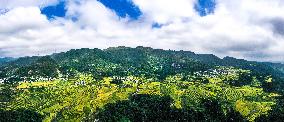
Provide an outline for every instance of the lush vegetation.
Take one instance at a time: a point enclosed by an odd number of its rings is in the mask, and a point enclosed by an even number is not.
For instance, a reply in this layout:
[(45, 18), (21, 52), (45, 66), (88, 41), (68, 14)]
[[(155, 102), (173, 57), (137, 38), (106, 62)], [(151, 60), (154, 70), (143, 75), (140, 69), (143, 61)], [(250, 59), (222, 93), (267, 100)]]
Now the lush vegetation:
[(7, 63), (16, 59), (8, 57), (7, 57), (5, 58), (0, 58), (0, 65), (5, 64), (3, 63)]
[(252, 62), (227, 57), (223, 59), (219, 59), (213, 55), (200, 55), (185, 51), (167, 51), (141, 47), (133, 48), (120, 47), (103, 50), (95, 49), (88, 49), (72, 50), (65, 53), (54, 54), (50, 56), (38, 57), (28, 57), (22, 58), (3, 64), (0, 70), (0, 78), (3, 82), (0, 86), (0, 121), (111, 121), (225, 121), (282, 121), (284, 117), (283, 96), (283, 73), (281, 69), (281, 63), (276, 69), (276, 64)]

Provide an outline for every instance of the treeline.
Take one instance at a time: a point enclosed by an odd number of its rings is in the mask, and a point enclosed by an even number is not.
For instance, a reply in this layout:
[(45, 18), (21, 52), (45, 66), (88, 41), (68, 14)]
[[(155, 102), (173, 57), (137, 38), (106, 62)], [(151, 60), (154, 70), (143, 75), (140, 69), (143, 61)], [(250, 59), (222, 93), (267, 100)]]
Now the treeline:
[(283, 95), (283, 90), (284, 86), (283, 79), (283, 71), (282, 64), (265, 63), (254, 62), (227, 57), (221, 59), (213, 55), (201, 54), (197, 54), (187, 51), (162, 50), (143, 47), (130, 48), (126, 47), (119, 47), (102, 50), (98, 49), (76, 49), (61, 53), (45, 56), (25, 57), (10, 61), (0, 64), (0, 87), (0, 121), (17, 121), (21, 120), (26, 121), (270, 121), (282, 121), (284, 116)]
[[(90, 74), (83, 74), (79, 73), (71, 79), (65, 80), (57, 80), (46, 82), (23, 82), (16, 86), (14, 92), (13, 98), (6, 102), (5, 110), (2, 110), (2, 116), (8, 113), (11, 113), (18, 117), (24, 117), (25, 112), (30, 112), (32, 116), (45, 121), (140, 121), (233, 121), (250, 121), (273, 120), (278, 121), (283, 119), (282, 94), (275, 92), (266, 90), (262, 87), (267, 83), (273, 83), (274, 79), (268, 76), (262, 81), (251, 75), (251, 71), (239, 69), (231, 67), (215, 67), (217, 68), (199, 72), (194, 72), (193, 75), (178, 74), (169, 76), (162, 81), (155, 81), (158, 79), (153, 78), (130, 76), (121, 76), (105, 77), (101, 79), (96, 79)], [(245, 76), (253, 78), (244, 79)]]
[(73, 49), (69, 51), (41, 57), (33, 56), (35, 57), (25, 57), (0, 65), (0, 79), (1, 79), (8, 83), (13, 83), (25, 80), (29, 81), (41, 78), (47, 78), (72, 77), (79, 72), (93, 74), (95, 78), (99, 78), (113, 76), (126, 76), (130, 75), (139, 76), (154, 77), (160, 80), (164, 80), (169, 75), (173, 75), (181, 73), (190, 74), (196, 71), (204, 71), (217, 66), (221, 66), (234, 67), (252, 71), (256, 75), (265, 76), (270, 75), (280, 82), (283, 82), (284, 72), (283, 73), (284, 65), (280, 64), (255, 62), (237, 59), (230, 57), (226, 57), (221, 59), (211, 54), (198, 54), (188, 51), (180, 51), (168, 50), (154, 49), (147, 47), (138, 47), (134, 48), (124, 47), (118, 47), (114, 48), (109, 48), (104, 50), (83, 48), (84, 49)]

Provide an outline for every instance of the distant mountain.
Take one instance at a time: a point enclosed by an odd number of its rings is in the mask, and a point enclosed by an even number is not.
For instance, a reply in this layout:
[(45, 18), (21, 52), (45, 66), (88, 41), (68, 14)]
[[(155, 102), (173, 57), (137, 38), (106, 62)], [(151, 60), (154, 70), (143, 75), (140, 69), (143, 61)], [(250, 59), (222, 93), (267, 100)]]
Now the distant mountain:
[(276, 70), (281, 72), (284, 73), (284, 64), (282, 63), (275, 63), (267, 62), (263, 62), (264, 65), (267, 65), (271, 67)]
[[(251, 61), (229, 57), (220, 58), (212, 54), (198, 54), (188, 51), (180, 51), (156, 49), (141, 46), (136, 48), (124, 47), (114, 47), (102, 50), (85, 48), (79, 49), (72, 49), (68, 51), (45, 56), (22, 57), (17, 59), (5, 59), (0, 67), (0, 103), (4, 100), (5, 104), (0, 104), (0, 114), (4, 117), (3, 121), (12, 120), (18, 116), (19, 120), (26, 120), (24, 118), (36, 118), (53, 121), (131, 121), (129, 120), (138, 121), (142, 120), (149, 121), (196, 121), (242, 121), (265, 121), (282, 120), (283, 115), (284, 73), (284, 65), (280, 63), (261, 62)], [(27, 115), (28, 110), (36, 110), (41, 117), (36, 117), (37, 113), (29, 112)], [(19, 109), (25, 111), (22, 116), (22, 113)], [(56, 116), (50, 116), (52, 112)]]
[(15, 58), (7, 57), (3, 57), (5, 58), (0, 58), (0, 66), (3, 64), (16, 60)]
[(141, 46), (134, 48), (126, 47), (120, 46), (122, 47), (114, 47), (103, 50), (97, 49), (90, 49), (86, 48), (80, 49), (73, 49), (69, 51), (45, 56), (22, 57), (15, 60), (11, 59), (1, 59), (2, 64), (6, 64), (0, 67), (0, 79), (4, 79), (11, 82), (21, 81), (25, 79), (43, 77), (50, 78), (62, 76), (63, 77), (71, 77), (79, 72), (90, 73), (98, 78), (108, 76), (124, 76), (129, 75), (150, 77), (154, 77), (161, 80), (168, 76), (181, 73), (186, 74), (190, 74), (197, 71), (204, 71), (219, 66), (230, 66), (243, 69), (250, 70), (255, 74), (267, 76), (270, 75), (277, 78), (282, 78), (284, 75), (284, 65), (275, 63), (267, 63), (251, 61), (247, 61), (242, 59), (238, 59), (231, 57), (226, 57), (221, 59), (212, 54), (195, 54), (194, 52), (186, 51), (177, 51), (171, 50), (153, 49), (149, 47), (141, 47)]

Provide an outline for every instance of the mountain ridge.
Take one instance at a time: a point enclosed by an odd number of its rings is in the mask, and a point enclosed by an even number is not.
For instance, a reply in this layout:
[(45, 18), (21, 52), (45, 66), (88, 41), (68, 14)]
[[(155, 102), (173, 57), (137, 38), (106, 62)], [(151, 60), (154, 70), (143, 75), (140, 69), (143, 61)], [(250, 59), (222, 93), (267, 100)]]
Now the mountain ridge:
[[(0, 67), (0, 95), (6, 104), (0, 110), (0, 114), (9, 115), (13, 112), (18, 112), (20, 120), (27, 116), (21, 116), (21, 110), (31, 110), (31, 114), (40, 115), (41, 117), (34, 116), (35, 118), (53, 121), (70, 120), (94, 121), (98, 119), (102, 121), (113, 120), (119, 121), (123, 118), (134, 121), (138, 117), (143, 117), (147, 120), (156, 120), (164, 116), (163, 120), (175, 120), (180, 121), (182, 116), (184, 121), (190, 120), (219, 121), (225, 120), (236, 121), (258, 121), (263, 120), (267, 121), (273, 119), (282, 120), (283, 115), (283, 96), (284, 90), (283, 65), (271, 63), (247, 61), (243, 59), (238, 59), (231, 57), (220, 58), (212, 54), (198, 54), (188, 51), (179, 51), (155, 49), (147, 47), (138, 47), (134, 48), (126, 47), (115, 47), (102, 50), (100, 49), (91, 49), (85, 48), (68, 50), (70, 51), (45, 56), (23, 57), (13, 61), (6, 63)], [(148, 118), (147, 117), (152, 115), (159, 115)], [(52, 114), (56, 114), (56, 116), (49, 116)], [(125, 113), (125, 110), (132, 112)]]
[[(29, 77), (28, 72), (33, 69), (36, 69), (36, 61), (44, 57), (51, 57), (46, 59), (47, 61), (54, 62), (54, 64), (48, 64), (47, 68), (48, 67), (56, 67), (62, 74), (63, 72), (68, 73), (64, 75), (66, 75), (71, 72), (70, 69), (75, 70), (79, 72), (86, 72), (94, 74), (102, 75), (102, 74), (107, 76), (115, 72), (119, 72), (125, 75), (127, 74), (124, 72), (132, 72), (129, 74), (143, 74), (150, 75), (154, 74), (158, 77), (162, 79), (167, 75), (171, 75), (181, 73), (188, 73), (188, 71), (200, 71), (212, 68), (216, 66), (230, 66), (243, 69), (250, 70), (256, 73), (263, 75), (270, 75), (281, 78), (284, 77), (284, 65), (277, 63), (249, 61), (242, 59), (237, 59), (229, 56), (222, 58), (222, 59), (212, 54), (197, 54), (193, 52), (180, 50), (180, 51), (171, 50), (155, 49), (149, 47), (145, 47), (139, 46), (135, 48), (128, 47), (122, 46), (117, 47), (111, 47), (103, 50), (96, 48), (92, 49), (88, 48), (74, 49), (64, 52), (51, 54), (51, 55), (42, 56), (22, 57), (0, 64), (0, 70), (2, 74), (0, 78), (6, 78), (8, 74), (23, 73), (18, 77)], [(101, 71), (100, 69), (104, 68), (108, 70), (105, 71)], [(42, 60), (43, 63), (46, 60)], [(55, 72), (55, 69), (51, 70)], [(34, 72), (40, 72), (39, 70)], [(20, 78), (19, 80), (24, 80)]]

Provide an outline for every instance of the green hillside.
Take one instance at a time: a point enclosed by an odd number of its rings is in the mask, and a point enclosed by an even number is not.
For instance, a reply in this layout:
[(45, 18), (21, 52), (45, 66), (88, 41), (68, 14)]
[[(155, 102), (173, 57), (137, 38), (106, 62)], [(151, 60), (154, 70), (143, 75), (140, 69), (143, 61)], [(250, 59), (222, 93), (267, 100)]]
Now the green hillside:
[(9, 62), (16, 60), (15, 58), (7, 57), (3, 58), (0, 58), (0, 65), (2, 65)]
[(0, 79), (2, 83), (0, 85), (0, 92), (1, 96), (0, 101), (0, 121), (104, 121), (197, 121), (281, 121), (284, 117), (283, 97), (284, 89), (284, 68), (283, 64), (257, 62), (227, 57), (222, 59), (212, 54), (198, 54), (188, 51), (181, 51), (154, 49), (147, 47), (138, 47), (134, 48), (124, 47), (116, 47), (103, 50), (97, 49), (73, 49), (69, 51), (45, 56), (24, 57), (9, 61), (0, 63)]

